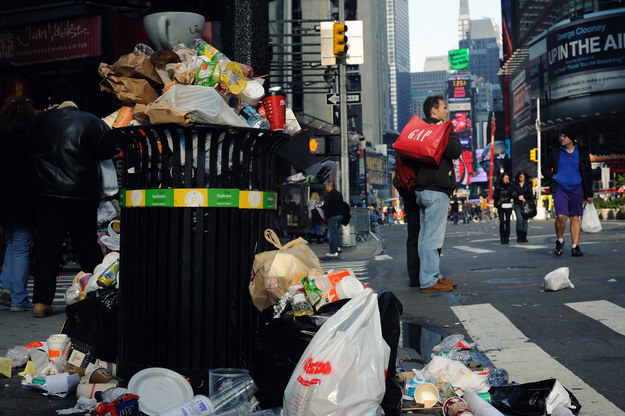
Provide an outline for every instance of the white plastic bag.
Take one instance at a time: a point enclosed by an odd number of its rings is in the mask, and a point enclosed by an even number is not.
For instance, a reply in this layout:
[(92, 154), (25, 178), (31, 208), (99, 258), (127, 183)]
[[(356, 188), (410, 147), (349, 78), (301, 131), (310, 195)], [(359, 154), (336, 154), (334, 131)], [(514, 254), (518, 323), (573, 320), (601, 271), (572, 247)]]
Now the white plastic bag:
[(587, 203), (584, 208), (582, 217), (581, 222), (581, 227), (582, 231), (589, 233), (595, 233), (601, 231), (602, 227), (596, 209), (592, 203), (589, 204)]
[(116, 232), (115, 227), (119, 228), (119, 220), (114, 220), (109, 223), (108, 228), (108, 235), (103, 235), (100, 239), (101, 242), (107, 246), (110, 250), (115, 251), (120, 251), (120, 234)]
[(546, 291), (555, 291), (569, 287), (574, 288), (574, 285), (570, 282), (569, 277), (569, 267), (561, 267), (549, 273), (545, 277), (543, 286)]
[(477, 392), (487, 392), (490, 386), (487, 381), (487, 374), (482, 374), (472, 371), (461, 362), (446, 357), (438, 356), (434, 356), (428, 364), (423, 368), (422, 373), (427, 379), (443, 381), (450, 384), (453, 387), (463, 390), (471, 389)]
[(107, 197), (113, 196), (119, 192), (117, 177), (115, 166), (111, 159), (97, 161), (99, 162), (99, 166), (101, 178), (101, 184), (102, 188), (101, 193), (102, 196)]
[(284, 393), (283, 416), (308, 416), (312, 415), (337, 416), (360, 416), (375, 415), (385, 393), (385, 377), (390, 354), (390, 349), (382, 337), (381, 325), (377, 297), (370, 289), (366, 289), (348, 302), (337, 312), (325, 322), (311, 341), (294, 370)]

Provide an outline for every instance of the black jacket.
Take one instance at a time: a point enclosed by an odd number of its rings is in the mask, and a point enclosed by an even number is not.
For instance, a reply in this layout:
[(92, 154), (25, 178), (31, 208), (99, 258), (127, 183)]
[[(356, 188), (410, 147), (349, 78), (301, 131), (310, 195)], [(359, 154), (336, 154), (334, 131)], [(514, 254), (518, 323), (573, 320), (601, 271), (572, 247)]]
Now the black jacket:
[(511, 194), (514, 199), (514, 204), (521, 205), (524, 202), (519, 200), (519, 196), (523, 196), (526, 201), (533, 200), (533, 192), (532, 183), (526, 180), (522, 188), (517, 181), (512, 182), (512, 190)]
[(324, 204), (322, 208), (328, 218), (335, 216), (344, 214), (343, 200), (342, 195), (335, 189), (333, 189), (327, 193), (324, 198)]
[[(582, 186), (585, 198), (593, 197), (592, 169), (589, 154), (585, 149), (583, 149), (578, 145), (576, 145), (579, 153), (579, 169), (582, 180)], [(561, 149), (559, 144), (550, 149), (541, 168), (542, 174), (546, 181), (549, 181), (551, 191), (552, 195), (555, 191), (556, 183), (551, 179), (558, 171), (558, 166)]]
[(21, 130), (13, 132), (0, 134), (0, 143), (2, 143), (2, 151), (0, 151), (0, 224), (29, 226), (34, 224), (34, 205), (32, 197), (30, 174), (30, 151), (31, 135), (30, 130)]
[(506, 183), (502, 183), (497, 185), (495, 189), (493, 199), (494, 197), (494, 204), (496, 208), (500, 209), (503, 203), (510, 203), (510, 199), (512, 198), (512, 183), (504, 184)]
[(113, 141), (103, 135), (109, 128), (104, 122), (92, 114), (81, 111), (72, 105), (68, 107), (51, 109), (38, 114), (35, 119), (33, 133), (33, 190), (36, 195), (75, 199), (100, 199), (101, 191), (101, 182), (98, 161), (111, 158), (117, 150)]
[[(416, 190), (420, 191), (425, 190), (432, 190), (445, 193), (451, 196), (455, 188), (456, 183), (453, 163), (453, 159), (459, 158), (462, 152), (462, 147), (460, 142), (453, 130), (450, 134), (449, 141), (438, 166), (423, 163), (419, 163), (416, 179)], [(441, 121), (428, 117), (423, 120), (430, 124), (436, 124)]]

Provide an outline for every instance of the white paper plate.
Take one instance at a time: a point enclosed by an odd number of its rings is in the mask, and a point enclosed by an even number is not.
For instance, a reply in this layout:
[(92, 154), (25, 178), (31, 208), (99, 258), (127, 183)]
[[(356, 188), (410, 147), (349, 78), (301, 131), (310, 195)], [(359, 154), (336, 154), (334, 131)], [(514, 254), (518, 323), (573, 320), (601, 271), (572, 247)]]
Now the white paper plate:
[(139, 407), (142, 412), (151, 416), (158, 415), (192, 400), (193, 396), (193, 389), (186, 379), (180, 374), (166, 368), (152, 367), (143, 370), (135, 374), (129, 381), (128, 388), (130, 392), (139, 396)]

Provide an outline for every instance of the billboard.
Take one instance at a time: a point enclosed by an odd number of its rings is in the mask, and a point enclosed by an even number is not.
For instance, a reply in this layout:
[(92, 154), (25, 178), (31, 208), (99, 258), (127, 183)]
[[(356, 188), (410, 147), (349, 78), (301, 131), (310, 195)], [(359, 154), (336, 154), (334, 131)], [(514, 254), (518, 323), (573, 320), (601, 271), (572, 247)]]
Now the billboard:
[(488, 175), (482, 166), (479, 162), (482, 156), (484, 149), (476, 149), (474, 152), (475, 158), (474, 156), (475, 164), (475, 171), (474, 175), (471, 180), (472, 183), (479, 182), (488, 182)]
[(450, 70), (459, 70), (469, 68), (470, 64), (469, 57), (469, 53), (468, 49), (458, 49), (454, 50), (449, 50), (448, 55)]
[(471, 102), (472, 97), (471, 88), (471, 80), (470, 76), (459, 76), (455, 77), (448, 77), (448, 99), (450, 106), (452, 103)]
[(559, 101), (567, 102), (567, 116), (577, 116), (582, 109), (572, 107), (571, 99), (599, 94), (623, 92), (625, 81), (625, 34), (622, 29), (625, 12), (602, 13), (572, 22), (554, 26), (545, 34), (530, 43), (530, 65), (532, 69), (532, 89), (539, 88), (541, 96), (555, 102)]
[(472, 130), (471, 111), (459, 112), (450, 112), (450, 118), (453, 130), (456, 134), (464, 147), (470, 146), (472, 137)]

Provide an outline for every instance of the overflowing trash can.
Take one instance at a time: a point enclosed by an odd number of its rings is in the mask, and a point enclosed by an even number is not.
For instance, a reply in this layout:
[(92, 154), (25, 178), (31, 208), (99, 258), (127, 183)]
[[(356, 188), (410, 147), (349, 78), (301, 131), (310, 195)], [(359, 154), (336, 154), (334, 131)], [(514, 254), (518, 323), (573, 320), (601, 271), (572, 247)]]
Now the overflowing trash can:
[(248, 367), (258, 321), (258, 313), (253, 308), (248, 291), (249, 275), (255, 253), (267, 249), (267, 243), (262, 236), (265, 229), (273, 227), (277, 214), (277, 200), (274, 188), (274, 166), (277, 150), (289, 137), (279, 132), (215, 125), (195, 125), (184, 127), (174, 124), (118, 128), (110, 131), (123, 152), (120, 197), (122, 227), (120, 257), (119, 330), (118, 375), (127, 379), (144, 368), (158, 366), (172, 369), (188, 376), (196, 388), (208, 387), (208, 370), (217, 367)]

